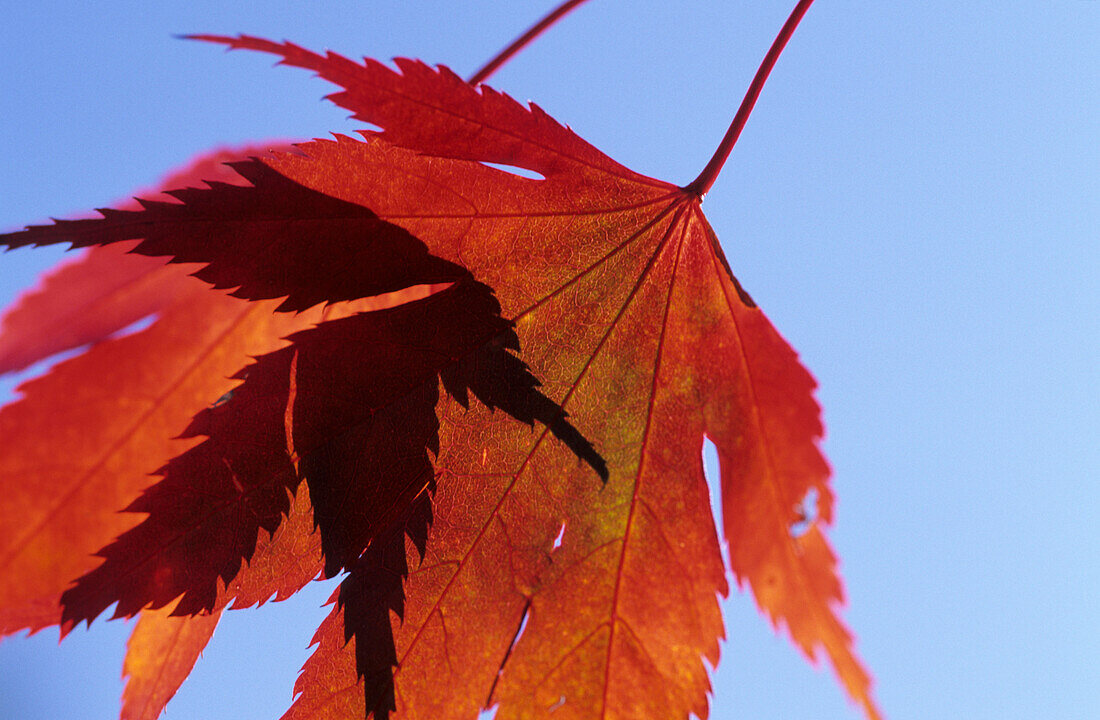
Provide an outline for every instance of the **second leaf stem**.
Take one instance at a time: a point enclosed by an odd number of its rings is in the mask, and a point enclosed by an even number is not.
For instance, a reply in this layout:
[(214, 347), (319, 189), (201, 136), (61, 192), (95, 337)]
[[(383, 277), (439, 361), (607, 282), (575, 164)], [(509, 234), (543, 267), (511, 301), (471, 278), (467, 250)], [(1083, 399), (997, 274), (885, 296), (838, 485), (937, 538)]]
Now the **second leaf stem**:
[(541, 20), (529, 29), (468, 79), (468, 84), (475, 85), (484, 81), (513, 56), (556, 22), (586, 0), (568, 0), (558, 6)]
[(754, 107), (762, 89), (770, 73), (797, 26), (814, 0), (800, 0), (789, 16), (760, 65), (730, 126), (713, 156), (697, 178), (683, 188), (686, 192), (703, 197), (713, 184), (735, 145)]

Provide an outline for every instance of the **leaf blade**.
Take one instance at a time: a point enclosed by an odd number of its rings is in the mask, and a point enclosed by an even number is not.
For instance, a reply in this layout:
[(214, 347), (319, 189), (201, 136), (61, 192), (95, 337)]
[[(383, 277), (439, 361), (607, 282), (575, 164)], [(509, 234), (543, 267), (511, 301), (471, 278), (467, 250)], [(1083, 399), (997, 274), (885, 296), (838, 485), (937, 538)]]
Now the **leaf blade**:
[(123, 694), (120, 720), (156, 720), (187, 677), (212, 636), (221, 616), (220, 611), (206, 615), (175, 617), (163, 610), (157, 611), (146, 610), (142, 612), (128, 642), (123, 668), (126, 684)]

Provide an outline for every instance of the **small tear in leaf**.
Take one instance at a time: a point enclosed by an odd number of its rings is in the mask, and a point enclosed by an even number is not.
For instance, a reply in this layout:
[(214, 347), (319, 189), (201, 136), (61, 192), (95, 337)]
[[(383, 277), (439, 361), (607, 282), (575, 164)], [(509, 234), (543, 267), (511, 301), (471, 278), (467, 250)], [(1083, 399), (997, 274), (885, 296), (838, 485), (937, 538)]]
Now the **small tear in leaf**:
[(529, 621), (530, 613), (530, 604), (524, 609), (524, 613), (519, 627), (514, 637), (510, 648), (510, 652), (514, 649), (525, 632)]
[(554, 540), (553, 544), (552, 549), (555, 550), (561, 547), (564, 534), (565, 530), (565, 522), (562, 522), (557, 535)]
[[(721, 481), (719, 459), (716, 445), (709, 437), (704, 436), (702, 451), (703, 472), (707, 483), (712, 514), (716, 528), (724, 528), (722, 513), (720, 481)], [(719, 547), (725, 568), (732, 567), (730, 559), (728, 543), (724, 533), (719, 533)]]
[(117, 339), (142, 332), (154, 323), (158, 316), (154, 313), (139, 319), (120, 329), (109, 335), (106, 339)]
[(792, 537), (796, 538), (800, 537), (806, 533), (817, 519), (817, 510), (818, 492), (816, 488), (810, 488), (803, 497), (801, 501), (797, 504), (795, 509), (798, 520), (790, 526), (790, 533)]
[(211, 405), (211, 409), (216, 408), (224, 404), (233, 398), (234, 390), (230, 390), (223, 395), (219, 398)]
[(522, 167), (504, 164), (481, 161), (481, 164), (498, 170), (524, 178), (534, 180), (546, 180), (545, 176), (535, 171)]
[(516, 645), (526, 630), (530, 614), (531, 601), (528, 599), (524, 607), (520, 623), (510, 644), (502, 660), (495, 676), (488, 695), (484, 705), (488, 707), (493, 705), (493, 698), (496, 687), (503, 673), (505, 667)]

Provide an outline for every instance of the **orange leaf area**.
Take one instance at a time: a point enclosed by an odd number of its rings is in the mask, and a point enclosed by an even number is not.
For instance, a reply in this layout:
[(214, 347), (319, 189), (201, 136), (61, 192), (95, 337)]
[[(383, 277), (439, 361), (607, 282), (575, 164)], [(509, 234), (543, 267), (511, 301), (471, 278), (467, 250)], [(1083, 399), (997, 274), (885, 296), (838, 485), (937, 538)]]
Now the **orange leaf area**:
[[(127, 704), (159, 712), (202, 647), (217, 611), (287, 596), (316, 575), (347, 572), (295, 688), (288, 720), (355, 718), (469, 719), (496, 705), (498, 718), (707, 718), (710, 680), (724, 634), (718, 599), (729, 592), (700, 453), (707, 437), (719, 450), (724, 530), (734, 575), (811, 660), (824, 650), (851, 697), (878, 719), (867, 676), (837, 613), (844, 594), (824, 531), (833, 515), (814, 380), (734, 277), (694, 192), (628, 171), (535, 107), (415, 61), (397, 60), (398, 70), (248, 37), (205, 39), (273, 53), (342, 86), (331, 99), (382, 131), (303, 144), (294, 151), (232, 164), (249, 183), (171, 192), (174, 200), (0, 236), (6, 246), (67, 241), (79, 246), (136, 241), (133, 252), (203, 264), (195, 275), (237, 297), (188, 286), (146, 331), (103, 343), (23, 387), (24, 398), (0, 412), (0, 423), (25, 449), (0, 459), (0, 473), (38, 477), (0, 505), (0, 568), (30, 581), (0, 588), (0, 619), (11, 632), (48, 599), (62, 598), (66, 625), (93, 618), (117, 600), (116, 616), (167, 606), (191, 620), (144, 614), (128, 657)], [(513, 165), (543, 177), (522, 177), (485, 164)], [(812, 519), (800, 511), (807, 497), (817, 497)]]
[(220, 619), (221, 611), (205, 615), (183, 616), (170, 616), (165, 610), (148, 610), (142, 612), (128, 642), (123, 672), (127, 679), (122, 701), (121, 720), (155, 720), (189, 674), (212, 635)]

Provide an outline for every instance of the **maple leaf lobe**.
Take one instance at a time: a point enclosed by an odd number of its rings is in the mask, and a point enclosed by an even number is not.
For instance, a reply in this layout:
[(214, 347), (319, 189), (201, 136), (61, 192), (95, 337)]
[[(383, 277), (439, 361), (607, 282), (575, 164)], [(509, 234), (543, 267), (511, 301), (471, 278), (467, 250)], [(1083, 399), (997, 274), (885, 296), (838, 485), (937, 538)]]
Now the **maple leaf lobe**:
[(168, 256), (171, 263), (203, 263), (194, 275), (220, 289), (234, 288), (233, 296), (251, 300), (285, 297), (278, 310), (300, 311), (322, 302), (333, 303), (397, 291), (413, 285), (451, 282), (465, 275), (463, 268), (434, 257), (403, 228), (383, 221), (363, 205), (345, 202), (311, 190), (291, 180), (255, 159), (228, 163), (249, 185), (211, 181), (206, 189), (190, 188), (164, 191), (179, 203), (139, 199), (140, 210), (100, 209), (101, 219), (57, 220), (52, 225), (28, 227), (21, 231), (0, 235), (0, 244), (13, 248), (67, 242), (78, 248), (140, 239), (130, 252), (155, 257)]

